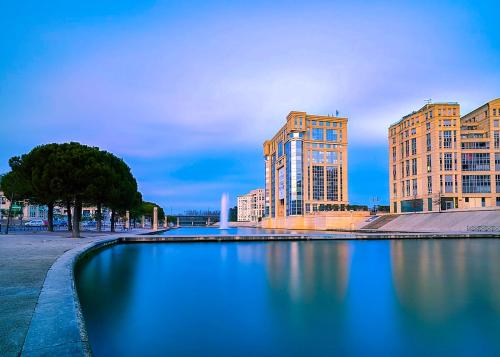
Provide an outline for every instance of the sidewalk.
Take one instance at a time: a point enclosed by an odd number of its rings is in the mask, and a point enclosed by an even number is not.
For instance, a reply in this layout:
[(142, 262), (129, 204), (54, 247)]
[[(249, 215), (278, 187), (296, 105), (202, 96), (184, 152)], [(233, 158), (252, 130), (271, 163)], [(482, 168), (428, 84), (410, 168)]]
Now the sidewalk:
[(59, 256), (65, 252), (80, 245), (101, 239), (117, 236), (125, 236), (132, 234), (144, 233), (145, 230), (133, 230), (128, 232), (109, 234), (111, 233), (81, 232), (84, 238), (76, 239), (70, 238), (70, 232), (38, 232), (31, 234), (0, 235), (0, 356), (18, 356), (21, 351), (30, 322), (33, 313), (48, 270)]

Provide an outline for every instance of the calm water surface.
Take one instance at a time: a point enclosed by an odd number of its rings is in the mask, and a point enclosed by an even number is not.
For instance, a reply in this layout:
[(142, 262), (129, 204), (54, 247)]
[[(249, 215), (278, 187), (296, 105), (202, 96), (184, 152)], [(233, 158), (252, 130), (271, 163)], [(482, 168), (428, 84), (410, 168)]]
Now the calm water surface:
[[(301, 230), (270, 229), (246, 227), (233, 227), (226, 229), (220, 229), (216, 227), (182, 227), (168, 230), (160, 233), (160, 235), (231, 235), (238, 234), (242, 235), (275, 234), (306, 234), (310, 235), (319, 234), (325, 234), (325, 231)], [(328, 232), (328, 234), (335, 234), (335, 232)]]
[(466, 355), (475, 356), (500, 355), (500, 240), (469, 240), (346, 241), (205, 243), (163, 243), (122, 244), (104, 250), (86, 260), (76, 272), (78, 290), (93, 351), (96, 356), (152, 356), (156, 355), (207, 356), (282, 356), (363, 355)]

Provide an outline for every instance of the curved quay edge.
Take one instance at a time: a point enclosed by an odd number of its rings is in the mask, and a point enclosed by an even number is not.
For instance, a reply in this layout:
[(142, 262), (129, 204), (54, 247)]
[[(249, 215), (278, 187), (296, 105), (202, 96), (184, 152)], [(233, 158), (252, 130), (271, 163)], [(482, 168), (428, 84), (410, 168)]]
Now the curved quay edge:
[(66, 252), (58, 258), (48, 271), (39, 296), (28, 330), (21, 354), (23, 356), (69, 355), (74, 356), (91, 356), (92, 354), (76, 289), (74, 278), (74, 268), (77, 262), (87, 254), (97, 249), (110, 245), (116, 244), (120, 238), (108, 238), (82, 245)]
[(66, 252), (58, 258), (48, 271), (31, 320), (21, 354), (23, 356), (67, 355), (76, 356), (91, 356), (92, 352), (88, 338), (74, 279), (74, 269), (79, 260), (91, 253), (105, 247), (120, 243), (159, 242), (200, 242), (287, 241), (339, 240), (365, 239), (369, 240), (386, 239), (402, 239), (406, 238), (415, 239), (458, 238), (500, 238), (499, 234), (424, 234), (383, 234), (379, 235), (351, 234), (330, 235), (326, 234), (321, 236), (307, 235), (256, 235), (246, 236), (242, 235), (212, 236), (147, 236), (143, 235), (122, 237), (104, 238), (72, 249)]

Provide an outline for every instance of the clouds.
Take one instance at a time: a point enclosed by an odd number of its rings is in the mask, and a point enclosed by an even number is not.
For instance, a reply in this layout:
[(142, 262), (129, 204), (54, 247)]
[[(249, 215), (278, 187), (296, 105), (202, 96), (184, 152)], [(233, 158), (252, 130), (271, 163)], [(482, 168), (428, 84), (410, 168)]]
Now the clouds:
[[(419, 6), (376, 2), (370, 4), (317, 2), (300, 3), (203, 3), (187, 5), (169, 1), (138, 11), (114, 16), (103, 10), (107, 17), (88, 20), (88, 15), (80, 21), (55, 23), (36, 35), (43, 49), (32, 53), (31, 61), (13, 75), (10, 69), (5, 84), (13, 90), (0, 92), (0, 116), (4, 130), (11, 132), (13, 136), (2, 143), (6, 159), (15, 146), (19, 150), (50, 141), (76, 140), (103, 147), (135, 162), (175, 161), (174, 170), (183, 168), (193, 162), (236, 150), (251, 153), (252, 166), (261, 168), (260, 150), (263, 140), (271, 137), (282, 124), (289, 110), (300, 110), (321, 114), (333, 113), (338, 110), (350, 118), (349, 134), (350, 144), (382, 150), (385, 146), (387, 126), (409, 112), (420, 107), (425, 99), (461, 101), (471, 109), (494, 96), (498, 81), (498, 48), (491, 48), (492, 38), (498, 39), (498, 33), (481, 32), (484, 26), (474, 11), (459, 3), (432, 6), (433, 12), (421, 2)], [(173, 199), (173, 193), (160, 195), (158, 186), (183, 184), (162, 174), (152, 176), (145, 193), (166, 200)], [(251, 175), (254, 181), (236, 189), (247, 189), (262, 185), (262, 177)], [(210, 176), (190, 183), (211, 185)], [(386, 188), (381, 184), (374, 189), (385, 195)], [(142, 172), (141, 166), (133, 171), (143, 178)], [(242, 162), (234, 167), (235, 172), (247, 163)], [(29, 128), (21, 131), (13, 130), (18, 127)]]

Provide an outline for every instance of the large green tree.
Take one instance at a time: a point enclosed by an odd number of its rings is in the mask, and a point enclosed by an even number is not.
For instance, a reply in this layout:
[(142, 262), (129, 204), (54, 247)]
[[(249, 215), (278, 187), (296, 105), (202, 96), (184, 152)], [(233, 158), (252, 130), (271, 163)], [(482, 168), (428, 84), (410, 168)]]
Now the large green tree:
[[(137, 189), (137, 183), (126, 163), (109, 152), (102, 151), (97, 148), (70, 142), (72, 143), (42, 145), (33, 149), (30, 153), (10, 159), (9, 164), (12, 170), (2, 179), (2, 187), (7, 195), (39, 204), (43, 204), (49, 206), (49, 229), (52, 229), (52, 221), (53, 207), (56, 202), (66, 205), (68, 212), (68, 223), (71, 227), (72, 237), (80, 237), (80, 228), (81, 212), (83, 203), (94, 204), (98, 207), (98, 221), (100, 230), (101, 214), (102, 205), (109, 207), (112, 211), (112, 230), (114, 230), (114, 220), (116, 212), (124, 212), (140, 205), (142, 198)], [(71, 216), (71, 207), (74, 208)]]

